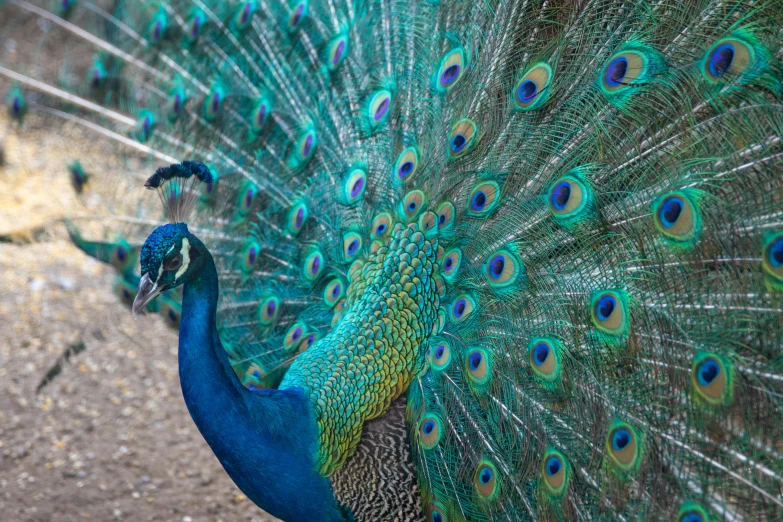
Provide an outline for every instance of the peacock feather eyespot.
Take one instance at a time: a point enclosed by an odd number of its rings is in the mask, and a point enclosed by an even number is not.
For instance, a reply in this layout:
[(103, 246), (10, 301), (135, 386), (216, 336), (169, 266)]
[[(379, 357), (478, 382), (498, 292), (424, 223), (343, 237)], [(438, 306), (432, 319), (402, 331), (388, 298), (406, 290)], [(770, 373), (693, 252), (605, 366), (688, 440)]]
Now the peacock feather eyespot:
[(324, 300), (326, 305), (330, 308), (334, 307), (345, 294), (346, 290), (346, 283), (340, 278), (335, 278), (327, 284), (324, 290)]
[(481, 387), (488, 385), (491, 379), (492, 369), (492, 360), (491, 353), (481, 348), (471, 348), (467, 354), (465, 365), (465, 369), (471, 385)]
[(257, 2), (254, 0), (250, 0), (244, 2), (239, 5), (233, 18), (233, 26), (238, 31), (243, 31), (248, 27), (257, 8)]
[(301, 322), (296, 322), (288, 329), (284, 338), (283, 346), (286, 351), (290, 351), (298, 346), (306, 331), (306, 325)]
[(425, 507), (426, 519), (427, 522), (448, 522), (449, 518), (447, 516), (445, 508), (437, 502), (436, 502)]
[(206, 15), (204, 13), (201, 9), (193, 9), (187, 22), (187, 29), (185, 32), (185, 37), (188, 43), (192, 43), (196, 42), (202, 33), (207, 21)]
[(481, 499), (487, 501), (491, 501), (496, 499), (498, 495), (500, 487), (500, 482), (495, 465), (490, 461), (486, 459), (482, 459), (475, 471), (473, 479), (473, 484), (476, 492)]
[(178, 328), (179, 326), (180, 321), (181, 317), (176, 311), (170, 308), (167, 311), (166, 317), (173, 327)]
[(467, 118), (458, 121), (456, 125), (452, 128), (449, 139), (449, 155), (453, 158), (458, 158), (464, 156), (474, 148), (478, 135), (478, 128), (475, 122)]
[(181, 305), (170, 298), (170, 297), (164, 295), (159, 298), (160, 303), (158, 313), (164, 320), (167, 325), (175, 329), (179, 329), (181, 318)]
[(497, 182), (491, 181), (484, 181), (477, 184), (472, 190), (468, 199), (467, 210), (468, 215), (474, 217), (484, 217), (490, 215), (497, 207), (500, 201), (500, 188)]
[(742, 83), (743, 77), (747, 75), (753, 76), (757, 69), (758, 56), (757, 47), (751, 42), (754, 38), (736, 34), (716, 41), (706, 52), (702, 61), (701, 71), (705, 79), (711, 84), (717, 84), (731, 81), (733, 82)]
[(630, 318), (627, 295), (623, 290), (607, 290), (595, 292), (591, 298), (591, 315), (593, 323), (600, 331), (615, 337), (623, 336), (628, 333), (630, 326)]
[(155, 115), (150, 111), (145, 109), (140, 111), (139, 116), (134, 131), (135, 138), (141, 143), (145, 143), (152, 135), (156, 122)]
[(544, 373), (551, 373), (553, 364), (552, 366), (551, 362), (553, 359), (552, 349), (547, 343), (539, 342), (532, 347), (531, 352), (531, 361), (535, 367), (538, 367)]
[(251, 210), (258, 194), (258, 190), (252, 182), (246, 181), (241, 187), (237, 196), (238, 200), (238, 214), (243, 217), (247, 215)]
[(642, 434), (632, 426), (619, 420), (615, 420), (611, 426), (606, 438), (606, 450), (607, 462), (616, 469), (625, 473), (636, 472), (639, 468), (642, 460), (643, 440)]
[(159, 43), (165, 38), (168, 28), (168, 18), (165, 10), (162, 9), (157, 12), (148, 25), (147, 32), (147, 38), (153, 45)]
[(462, 258), (462, 254), (460, 248), (454, 248), (446, 252), (441, 262), (441, 270), (444, 278), (448, 281), (452, 281), (454, 278), (460, 266)]
[(437, 91), (446, 92), (455, 86), (463, 76), (466, 65), (466, 55), (464, 49), (459, 47), (445, 54), (441, 60), (440, 65), (436, 73), (434, 80), (434, 84)]
[(363, 197), (366, 189), (367, 181), (367, 174), (364, 168), (357, 167), (352, 169), (347, 176), (344, 187), (344, 195), (348, 204), (352, 204), (360, 201)]
[(9, 111), (12, 117), (18, 118), (22, 112), (22, 108), (24, 104), (23, 98), (19, 96), (15, 96), (10, 98), (8, 103)]
[(77, 193), (82, 193), (89, 180), (89, 177), (78, 160), (76, 160), (67, 166), (71, 179), (72, 186)]
[(260, 255), (261, 247), (255, 240), (249, 240), (246, 244), (242, 251), (241, 264), (241, 269), (243, 273), (249, 273), (253, 271)]
[(280, 299), (275, 296), (269, 296), (263, 299), (262, 299), (258, 309), (258, 316), (260, 324), (264, 326), (268, 326), (274, 323), (279, 316), (281, 307)]
[(250, 128), (251, 132), (255, 135), (258, 135), (264, 128), (269, 118), (271, 111), (271, 103), (265, 97), (261, 97), (256, 102), (249, 118)]
[(159, 42), (162, 38), (166, 28), (162, 21), (156, 19), (148, 30), (149, 39), (154, 43), (152, 44)]
[(570, 171), (564, 176), (560, 178), (551, 186), (547, 198), (548, 207), (554, 218), (564, 226), (569, 227), (593, 216), (595, 212), (593, 192), (584, 179), (581, 167)]
[(306, 279), (310, 281), (316, 280), (322, 273), (325, 267), (325, 261), (323, 255), (320, 251), (315, 251), (306, 256), (303, 268), (303, 274)]
[(527, 111), (541, 107), (548, 100), (550, 84), (553, 77), (553, 73), (551, 68), (546, 62), (541, 61), (533, 63), (525, 74), (516, 84), (513, 95), (516, 109)]
[(456, 299), (452, 304), (450, 311), (452, 321), (456, 323), (462, 322), (468, 319), (472, 314), (476, 308), (476, 304), (473, 298), (467, 294), (463, 294)]
[(219, 172), (213, 164), (208, 164), (207, 166), (211, 174), (211, 180), (207, 183), (202, 183), (200, 189), (201, 193), (200, 196), (200, 200), (205, 203), (213, 201), (216, 197), (218, 193)]
[(773, 290), (783, 290), (783, 232), (769, 232), (764, 235), (762, 251), (762, 270), (765, 281), (769, 288)]
[(688, 191), (678, 191), (667, 194), (658, 198), (653, 202), (652, 207), (656, 229), (668, 240), (676, 244), (684, 246), (693, 244), (699, 237), (702, 227), (701, 213), (697, 201)]
[(612, 59), (606, 67), (604, 74), (604, 80), (605, 86), (615, 88), (621, 85), (625, 85), (623, 81), (627, 75), (628, 71), (628, 56), (620, 56)]
[(542, 468), (541, 472), (545, 489), (548, 494), (555, 497), (561, 497), (567, 490), (570, 477), (570, 468), (564, 456), (556, 450), (550, 449), (544, 456), (542, 463)]
[(362, 238), (357, 232), (349, 232), (344, 234), (342, 240), (342, 251), (344, 260), (347, 262), (351, 261), (361, 254), (362, 246)]
[(56, 3), (57, 7), (57, 14), (63, 18), (67, 18), (72, 12), (74, 7), (77, 3), (77, 0), (60, 0)]
[(710, 522), (710, 518), (709, 514), (705, 508), (698, 504), (693, 502), (685, 502), (679, 510), (676, 520), (678, 522)]
[(131, 263), (135, 262), (135, 257), (131, 255), (131, 246), (123, 239), (119, 239), (116, 245), (111, 249), (110, 260), (111, 264), (120, 272), (125, 272)]
[(382, 238), (387, 236), (391, 233), (392, 227), (392, 216), (386, 212), (382, 212), (373, 219), (371, 227), (371, 234), (373, 238)]
[(257, 363), (251, 363), (245, 371), (242, 381), (244, 386), (251, 389), (264, 389), (263, 381), (267, 374), (265, 370)]
[(174, 122), (179, 118), (183, 111), (187, 98), (185, 90), (181, 87), (175, 87), (168, 93), (167, 108), (167, 117), (170, 122)]
[(24, 95), (18, 85), (14, 84), (11, 89), (6, 99), (6, 104), (10, 118), (20, 121), (24, 118), (27, 107)]
[(87, 73), (87, 82), (91, 89), (99, 89), (105, 84), (107, 77), (107, 72), (103, 62), (100, 58), (95, 58)]
[(328, 51), (326, 59), (327, 68), (331, 71), (336, 71), (345, 59), (349, 51), (349, 43), (348, 36), (344, 34), (341, 34), (332, 39), (332, 40), (327, 47)]
[(220, 114), (226, 94), (222, 86), (216, 84), (204, 98), (202, 109), (203, 115), (206, 120), (210, 122), (215, 120)]
[(295, 151), (291, 158), (290, 164), (292, 168), (300, 168), (307, 164), (313, 157), (317, 144), (317, 137), (314, 129), (310, 128), (303, 132), (299, 137), (295, 146)]
[(394, 165), (394, 169), (393, 173), (395, 181), (407, 181), (411, 179), (417, 171), (420, 155), (418, 147), (412, 146), (403, 150), (399, 155)]
[(430, 361), (431, 368), (435, 371), (441, 371), (445, 369), (450, 365), (452, 358), (452, 352), (450, 344), (445, 339), (435, 339), (430, 345), (432, 351)]
[(429, 413), (422, 418), (419, 423), (418, 434), (419, 444), (426, 450), (430, 450), (436, 447), (441, 440), (444, 433), (443, 425), (439, 416)]
[(295, 236), (301, 231), (309, 215), (308, 207), (304, 202), (300, 201), (293, 205), (288, 212), (287, 219), (287, 228), (290, 233)]
[(309, 4), (308, 0), (303, 0), (295, 3), (287, 20), (287, 30), (292, 33), (297, 31), (308, 14)]
[(526, 282), (527, 278), (526, 270), (524, 265), (516, 256), (507, 250), (501, 250), (488, 257), (485, 266), (485, 274), (490, 287), (495, 290), (508, 290)]
[(730, 42), (722, 42), (711, 51), (707, 60), (707, 73), (711, 79), (715, 80), (725, 75), (735, 63), (734, 59), (736, 52), (734, 43)]
[(137, 293), (137, 287), (122, 277), (116, 277), (113, 287), (114, 294), (120, 299), (122, 303), (128, 306), (132, 305)]
[(371, 96), (367, 106), (367, 114), (370, 126), (373, 129), (381, 125), (389, 118), (392, 98), (391, 92), (385, 89), (382, 89), (377, 91)]
[(562, 378), (562, 368), (561, 355), (563, 351), (562, 343), (558, 340), (553, 338), (533, 337), (529, 342), (529, 354), (530, 366), (533, 371), (534, 377), (539, 384), (550, 390), (555, 390), (559, 384)]
[(691, 375), (692, 388), (697, 394), (699, 398), (714, 406), (722, 406), (730, 404), (733, 399), (733, 392), (734, 380), (732, 363), (727, 359), (716, 354), (704, 352), (698, 352), (693, 363)]
[(643, 52), (631, 49), (618, 53), (611, 57), (605, 65), (601, 74), (601, 86), (605, 93), (612, 94), (641, 84), (646, 80), (649, 64), (649, 60), (648, 55)]
[(427, 199), (424, 193), (420, 190), (412, 190), (406, 194), (404, 198), (400, 201), (399, 208), (400, 216), (405, 218), (409, 222), (414, 220), (425, 207), (427, 203)]
[(600, 90), (608, 101), (617, 106), (624, 106), (639, 88), (649, 83), (665, 69), (665, 61), (663, 55), (648, 45), (637, 42), (630, 42), (619, 52), (615, 54), (606, 61), (596, 81)]
[(436, 212), (438, 223), (439, 232), (448, 232), (453, 228), (455, 217), (455, 207), (451, 202), (447, 201), (442, 203), (437, 207)]

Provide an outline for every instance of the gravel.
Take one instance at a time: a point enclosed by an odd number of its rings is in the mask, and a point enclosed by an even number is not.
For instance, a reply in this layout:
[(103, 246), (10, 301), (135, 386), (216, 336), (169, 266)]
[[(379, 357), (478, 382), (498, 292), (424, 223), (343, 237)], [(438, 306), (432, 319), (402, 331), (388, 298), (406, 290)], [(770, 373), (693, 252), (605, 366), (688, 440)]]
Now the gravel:
[[(180, 393), (176, 359), (177, 335), (153, 315), (135, 320), (112, 293), (113, 269), (91, 259), (72, 246), (52, 220), (72, 212), (89, 213), (90, 194), (78, 199), (70, 186), (64, 166), (73, 159), (74, 149), (86, 156), (96, 144), (53, 136), (33, 113), (20, 131), (2, 115), (0, 119), (0, 148), (4, 149), (6, 165), (0, 169), (0, 235), (44, 225), (46, 232), (33, 243), (0, 243), (0, 511), (3, 522), (54, 521), (274, 521), (245, 497), (229, 479), (190, 419)], [(71, 356), (59, 375), (38, 394), (35, 387), (63, 352), (82, 343), (84, 350)]]

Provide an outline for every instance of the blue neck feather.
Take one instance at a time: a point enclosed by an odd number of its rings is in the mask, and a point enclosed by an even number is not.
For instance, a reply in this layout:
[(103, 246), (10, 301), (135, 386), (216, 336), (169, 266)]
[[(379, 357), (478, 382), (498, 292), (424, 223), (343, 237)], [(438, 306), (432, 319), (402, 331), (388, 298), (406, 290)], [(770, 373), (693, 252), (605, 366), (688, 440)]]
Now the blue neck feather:
[(192, 280), (185, 283), (179, 341), (179, 369), (183, 395), (190, 414), (201, 433), (233, 481), (255, 503), (273, 515), (286, 521), (343, 521), (347, 518), (342, 515), (333, 495), (329, 481), (315, 470), (315, 459), (318, 449), (318, 431), (310, 401), (300, 389), (250, 391), (241, 384), (231, 368), (227, 355), (219, 339), (215, 322), (218, 296), (218, 277), (212, 257), (204, 250), (206, 259), (202, 271)]

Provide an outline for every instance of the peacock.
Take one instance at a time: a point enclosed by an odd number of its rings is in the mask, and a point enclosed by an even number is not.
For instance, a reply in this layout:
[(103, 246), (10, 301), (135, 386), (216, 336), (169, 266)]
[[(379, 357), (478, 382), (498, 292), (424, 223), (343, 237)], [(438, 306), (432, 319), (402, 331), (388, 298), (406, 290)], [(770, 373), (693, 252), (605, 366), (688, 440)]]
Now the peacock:
[(78, 248), (118, 269), (119, 295), (136, 313), (170, 306), (179, 332), (179, 373), (188, 412), (232, 480), (257, 506), (286, 521), (534, 521), (579, 520), (770, 521), (783, 519), (783, 87), (783, 3), (779, 0), (418, 0), (114, 0), (6, 0), (0, 9), (4, 32), (17, 35), (1, 57), (8, 112), (21, 136), (33, 115), (51, 121), (50, 132), (89, 131), (110, 149), (68, 169), (79, 192), (102, 203), (68, 221), (69, 234)]

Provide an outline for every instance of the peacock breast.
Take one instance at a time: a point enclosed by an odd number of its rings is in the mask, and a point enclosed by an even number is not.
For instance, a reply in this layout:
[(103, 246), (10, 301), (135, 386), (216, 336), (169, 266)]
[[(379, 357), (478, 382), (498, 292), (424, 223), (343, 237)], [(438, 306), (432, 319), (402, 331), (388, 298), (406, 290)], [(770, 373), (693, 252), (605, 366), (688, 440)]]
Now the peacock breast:
[(321, 474), (331, 475), (353, 454), (361, 438), (363, 423), (386, 413), (392, 401), (406, 390), (424, 364), (425, 342), (438, 320), (439, 299), (433, 275), (436, 264), (437, 239), (426, 238), (415, 224), (395, 228), (390, 244), (377, 250), (359, 271), (355, 272), (350, 286), (344, 315), (334, 329), (297, 358), (279, 388), (302, 388), (311, 399), (317, 419), (320, 447), (317, 461)]

